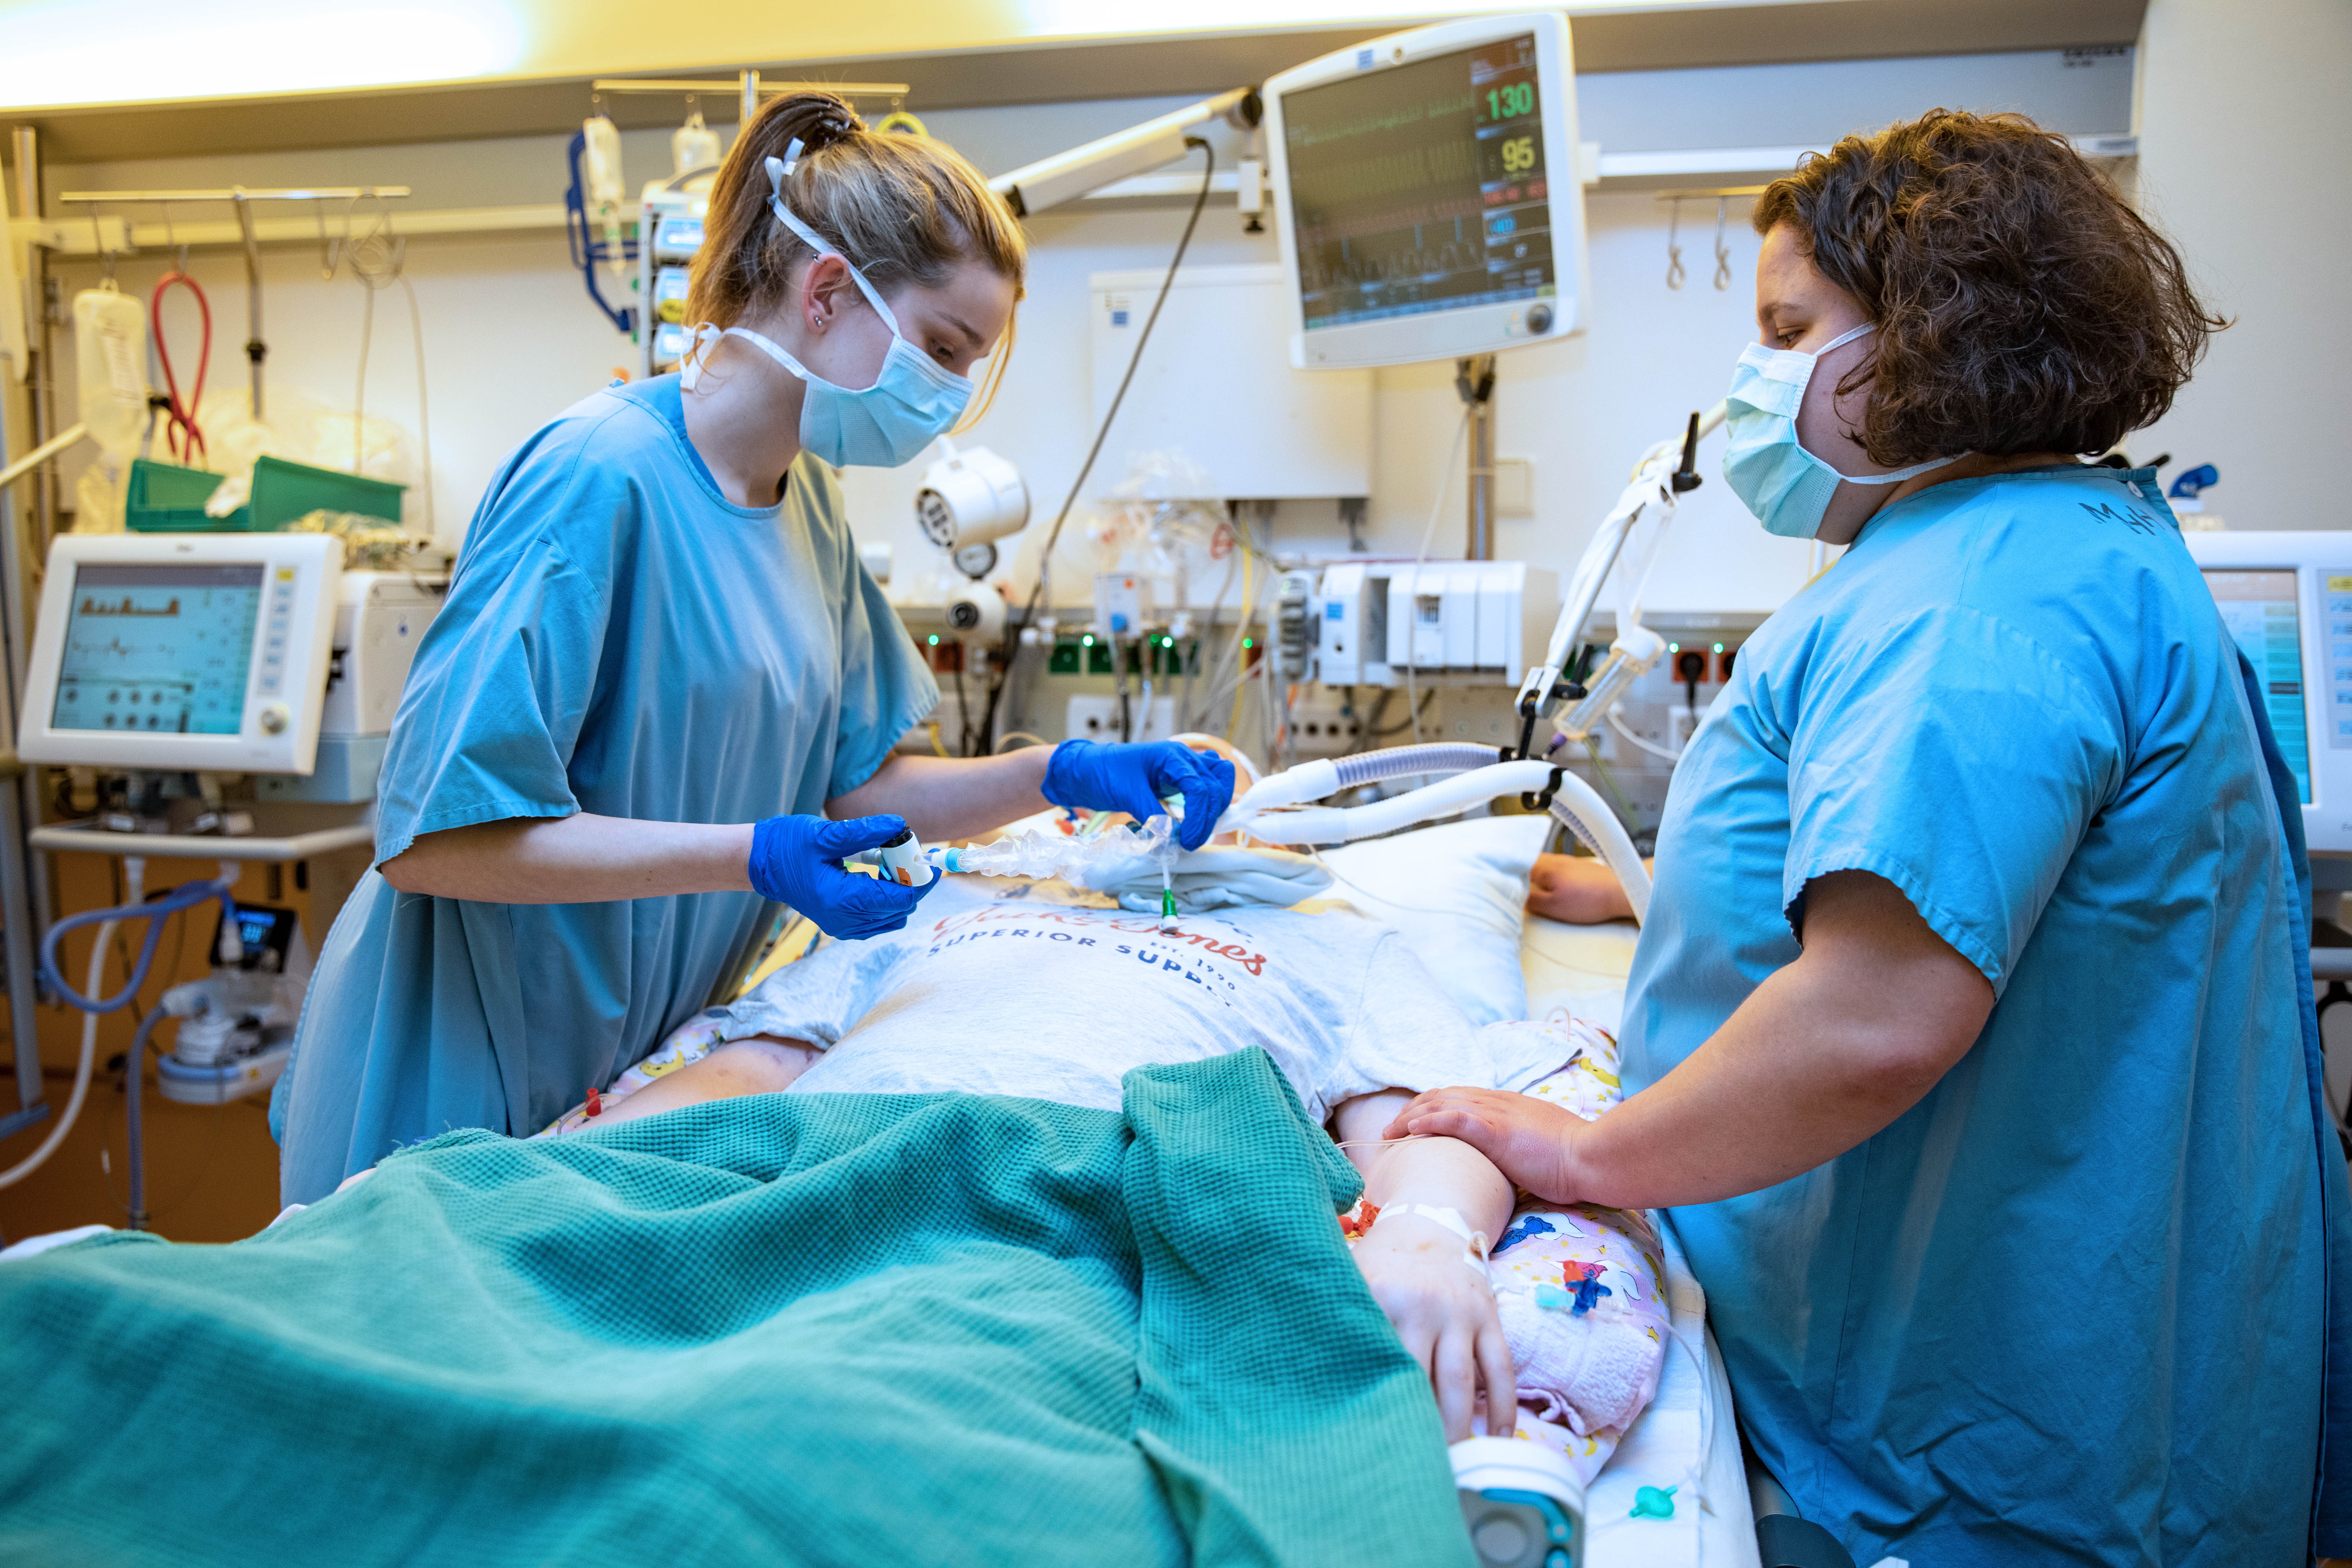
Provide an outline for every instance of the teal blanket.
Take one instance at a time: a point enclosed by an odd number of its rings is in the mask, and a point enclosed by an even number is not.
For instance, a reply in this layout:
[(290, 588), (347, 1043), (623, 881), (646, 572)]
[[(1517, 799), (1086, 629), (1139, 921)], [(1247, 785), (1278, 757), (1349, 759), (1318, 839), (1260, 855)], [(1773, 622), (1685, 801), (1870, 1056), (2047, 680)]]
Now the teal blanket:
[(1359, 1184), (1262, 1051), (1129, 1075), (1122, 1113), (971, 1096), (770, 1096), (721, 1102), (553, 1142), (457, 1131), (391, 1158), (365, 1183), (251, 1239), (221, 1247), (112, 1235), (0, 1268), (0, 1561), (50, 1564), (505, 1563), (1057, 1564), (1471, 1563), (1432, 1397), (1350, 1262), (1332, 1216)]

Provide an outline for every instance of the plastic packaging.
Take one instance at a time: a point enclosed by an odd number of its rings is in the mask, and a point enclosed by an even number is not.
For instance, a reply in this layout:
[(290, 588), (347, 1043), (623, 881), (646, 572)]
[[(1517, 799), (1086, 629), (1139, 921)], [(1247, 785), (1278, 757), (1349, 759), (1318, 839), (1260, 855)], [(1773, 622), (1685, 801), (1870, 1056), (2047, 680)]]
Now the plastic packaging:
[(1140, 828), (1124, 826), (1105, 832), (1070, 836), (1034, 829), (989, 843), (962, 848), (934, 848), (927, 852), (930, 862), (944, 871), (1010, 877), (1065, 877), (1118, 861), (1172, 861), (1175, 853), (1172, 820), (1157, 815)]
[(285, 524), (283, 531), (298, 533), (332, 533), (341, 538), (344, 546), (343, 565), (345, 570), (389, 570), (427, 547), (427, 542), (407, 533), (397, 525), (380, 518), (354, 512), (314, 509)]

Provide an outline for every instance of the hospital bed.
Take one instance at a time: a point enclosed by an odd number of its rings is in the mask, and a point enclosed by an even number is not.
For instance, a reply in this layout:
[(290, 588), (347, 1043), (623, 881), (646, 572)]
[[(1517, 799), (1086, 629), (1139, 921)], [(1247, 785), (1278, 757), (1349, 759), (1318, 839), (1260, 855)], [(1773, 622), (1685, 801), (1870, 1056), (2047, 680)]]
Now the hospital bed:
[[(1757, 1564), (1759, 1559), (1725, 1369), (1706, 1327), (1704, 1294), (1667, 1237), (1664, 1284), (1673, 1327), (1654, 1402), (1631, 1426), (1587, 1492), (1585, 1563), (1591, 1568), (1694, 1564)], [(1525, 819), (1490, 819), (1398, 835), (1371, 845), (1418, 888), (1432, 879), (1431, 864), (1458, 859), (1462, 835), (1491, 829), (1516, 837), (1524, 848), (1517, 873), (1489, 889), (1517, 923), (1516, 964), (1525, 997), (1521, 1015), (1539, 1018), (1556, 1007), (1614, 1031), (1636, 932), (1631, 923), (1592, 928), (1568, 927), (1511, 908), (1525, 897), (1524, 866), (1542, 825)], [(808, 952), (807, 933), (792, 932), (781, 942), (763, 973)], [(1661, 1518), (1654, 1505), (1636, 1514), (1636, 1497), (1646, 1489), (1675, 1500), (1671, 1513)], [(1422, 941), (1442, 944), (1447, 933), (1424, 928)], [(1353, 874), (1370, 877), (1360, 862)]]
[[(1585, 1568), (1755, 1568), (1760, 1560), (1726, 1368), (1705, 1321), (1705, 1293), (1692, 1276), (1670, 1232), (1664, 1231), (1668, 1296), (1675, 1331), (1652, 1405), (1632, 1425), (1588, 1492)], [(1530, 1017), (1561, 1007), (1613, 1033), (1619, 1026), (1636, 933), (1630, 921), (1581, 928), (1528, 914), (1518, 952)], [(1675, 1489), (1675, 1513), (1666, 1520), (1632, 1516), (1637, 1492), (1643, 1488)]]

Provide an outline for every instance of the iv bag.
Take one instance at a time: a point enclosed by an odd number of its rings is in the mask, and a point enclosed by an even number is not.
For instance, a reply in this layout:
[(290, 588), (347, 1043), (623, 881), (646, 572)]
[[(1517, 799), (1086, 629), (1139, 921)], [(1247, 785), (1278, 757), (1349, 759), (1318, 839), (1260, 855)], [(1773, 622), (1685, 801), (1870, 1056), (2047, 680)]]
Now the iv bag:
[(601, 230), (604, 249), (604, 258), (617, 279), (626, 279), (630, 270), (624, 241), (622, 209), (627, 195), (623, 174), (621, 145), (617, 127), (608, 115), (598, 114), (584, 121), (587, 204)]
[(697, 170), (712, 167), (720, 163), (724, 152), (719, 137), (707, 127), (698, 108), (691, 111), (684, 125), (671, 135), (675, 175), (681, 176)]
[(74, 312), (79, 421), (96, 445), (119, 457), (135, 451), (149, 418), (146, 378), (147, 312), (137, 300), (110, 287), (84, 290), (75, 295)]
[(606, 209), (615, 209), (626, 198), (618, 128), (609, 116), (600, 114), (589, 118), (583, 124), (587, 195), (588, 205), (604, 217)]

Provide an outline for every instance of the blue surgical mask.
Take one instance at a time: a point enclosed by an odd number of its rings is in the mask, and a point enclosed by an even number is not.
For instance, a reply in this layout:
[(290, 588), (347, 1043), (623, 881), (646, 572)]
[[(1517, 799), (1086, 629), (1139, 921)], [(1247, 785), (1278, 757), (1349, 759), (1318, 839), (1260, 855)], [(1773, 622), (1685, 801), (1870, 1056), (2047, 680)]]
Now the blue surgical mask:
[(682, 389), (690, 393), (700, 379), (703, 346), (723, 335), (741, 338), (761, 350), (805, 384), (800, 425), (801, 447), (832, 466), (898, 467), (910, 460), (957, 423), (974, 390), (969, 379), (949, 371), (904, 338), (893, 313), (861, 271), (786, 207), (781, 189), (801, 151), (796, 140), (783, 159), (766, 159), (773, 211), (778, 220), (821, 255), (842, 257), (855, 283), (891, 331), (891, 342), (874, 384), (862, 390), (846, 389), (816, 375), (776, 342), (749, 329), (705, 324), (695, 328), (695, 356), (680, 375)]
[(1828, 505), (1840, 482), (1875, 486), (1895, 484), (1959, 460), (1958, 455), (1938, 458), (1882, 474), (1847, 476), (1801, 446), (1796, 419), (1819, 357), (1875, 330), (1867, 323), (1834, 339), (1817, 353), (1772, 350), (1752, 342), (1740, 354), (1727, 395), (1727, 431), (1730, 441), (1723, 463), (1725, 480), (1771, 534), (1809, 539), (1818, 535)]

